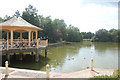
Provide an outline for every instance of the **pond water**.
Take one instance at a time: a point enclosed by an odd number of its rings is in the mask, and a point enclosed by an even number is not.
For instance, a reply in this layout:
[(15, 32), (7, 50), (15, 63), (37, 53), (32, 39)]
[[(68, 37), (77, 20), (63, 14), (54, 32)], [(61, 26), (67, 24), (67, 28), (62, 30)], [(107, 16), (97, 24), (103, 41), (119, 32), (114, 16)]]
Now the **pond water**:
[[(92, 57), (94, 61), (94, 67), (96, 68), (113, 69), (117, 69), (118, 67), (118, 43), (108, 43), (98, 42), (94, 43), (86, 41), (87, 42), (83, 42), (73, 43), (68, 45), (64, 45), (57, 47), (49, 47), (47, 51), (48, 51), (47, 59), (44, 58), (44, 50), (40, 51), (40, 61), (37, 63), (36, 64), (32, 56), (29, 55), (25, 57), (23, 62), (21, 63), (18, 62), (20, 61), (16, 61), (12, 59), (11, 62), (10, 66), (12, 67), (21, 68), (36, 70), (44, 71), (46, 70), (46, 66), (44, 65), (49, 64), (50, 66), (50, 71), (53, 72), (67, 73), (74, 72), (82, 70), (89, 68), (90, 68), (91, 60)], [(13, 56), (10, 57), (13, 58)]]

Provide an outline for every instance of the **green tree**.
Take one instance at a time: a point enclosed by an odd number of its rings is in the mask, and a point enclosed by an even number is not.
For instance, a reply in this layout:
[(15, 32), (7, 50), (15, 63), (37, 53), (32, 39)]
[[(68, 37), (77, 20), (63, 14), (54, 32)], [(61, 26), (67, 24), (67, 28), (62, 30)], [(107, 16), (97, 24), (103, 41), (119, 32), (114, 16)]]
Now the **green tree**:
[(54, 34), (56, 37), (56, 38), (58, 41), (65, 40), (66, 36), (66, 23), (65, 25), (64, 20), (54, 19), (56, 20), (53, 20), (52, 24), (54, 28)]
[(114, 29), (110, 29), (112, 30), (109, 30), (109, 35), (110, 33), (109, 40), (111, 42), (118, 42), (118, 30)]
[(72, 42), (78, 42), (82, 41), (82, 36), (78, 28), (71, 25), (69, 25), (69, 27), (67, 29), (67, 39), (65, 40)]
[(83, 39), (91, 39), (94, 35), (94, 33), (90, 32), (81, 32)]
[[(64, 41), (62, 40), (67, 41), (82, 41), (82, 37), (80, 32), (78, 28), (71, 25), (67, 27), (66, 22), (65, 24), (64, 20), (57, 19), (53, 20), (52, 20), (50, 16), (46, 17), (41, 16), (43, 15), (38, 15), (38, 10), (34, 7), (31, 5), (29, 5), (26, 9), (25, 7), (25, 11), (22, 12), (22, 16), (20, 16), (28, 22), (38, 27), (43, 29), (42, 31), (38, 31), (38, 37), (42, 38), (40, 39), (44, 39), (48, 38), (49, 42), (53, 42), (51, 43), (55, 42)], [(4, 19), (0, 18), (0, 22), (3, 22), (8, 20), (12, 18), (12, 17), (6, 15)], [(24, 33), (23, 34), (23, 38), (26, 38), (24, 39), (28, 38), (28, 33), (26, 32)], [(17, 35), (14, 35), (14, 39), (15, 38), (19, 37), (19, 33), (15, 32), (13, 33)], [(19, 17), (20, 15), (19, 11), (15, 11), (17, 12), (13, 15)], [(6, 32), (3, 31), (3, 38), (6, 38)], [(35, 36), (35, 33), (32, 34)]]
[(120, 30), (115, 29), (111, 29), (108, 31), (105, 29), (99, 29), (96, 33), (92, 41), (99, 42), (120, 42), (120, 38), (119, 33), (120, 35)]
[(109, 40), (109, 35), (107, 30), (105, 29), (99, 29), (96, 33), (95, 37), (95, 41), (104, 42), (110, 41)]
[[(37, 14), (38, 10), (31, 5), (29, 5), (27, 9), (26, 7), (24, 12), (23, 10), (22, 17), (22, 18), (26, 20), (28, 22), (32, 24), (41, 28), (39, 19)], [(28, 32), (24, 33), (23, 32), (23, 36), (24, 38), (28, 38), (27, 33)], [(36, 34), (34, 33), (33, 33), (34, 35)]]
[(45, 18), (44, 17), (42, 21), (43, 31), (43, 37), (48, 37), (49, 42), (56, 42), (55, 37), (56, 36), (52, 33), (54, 33), (54, 29), (52, 25), (52, 18), (51, 20), (50, 16), (49, 16)]

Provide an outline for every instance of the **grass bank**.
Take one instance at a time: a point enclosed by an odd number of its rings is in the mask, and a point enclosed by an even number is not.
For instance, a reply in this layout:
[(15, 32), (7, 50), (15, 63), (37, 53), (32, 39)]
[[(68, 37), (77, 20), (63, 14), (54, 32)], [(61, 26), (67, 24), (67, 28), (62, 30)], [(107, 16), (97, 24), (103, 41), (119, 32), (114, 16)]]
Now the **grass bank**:
[(120, 70), (116, 70), (112, 73), (114, 74), (110, 76), (106, 75), (102, 76), (94, 76), (96, 77), (89, 79), (92, 80), (120, 80), (120, 76), (117, 75), (120, 75)]

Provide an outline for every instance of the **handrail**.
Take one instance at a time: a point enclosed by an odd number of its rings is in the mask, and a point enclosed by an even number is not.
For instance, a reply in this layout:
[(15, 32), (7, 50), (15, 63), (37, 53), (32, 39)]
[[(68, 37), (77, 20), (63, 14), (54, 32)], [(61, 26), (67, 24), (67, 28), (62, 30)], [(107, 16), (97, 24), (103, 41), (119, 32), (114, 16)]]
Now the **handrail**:
[(37, 48), (44, 47), (48, 46), (48, 40), (36, 40), (38, 41), (34, 40), (30, 42), (30, 46), (29, 47), (29, 43), (28, 39), (24, 39), (20, 41), (20, 39), (14, 39), (13, 42), (13, 48), (11, 48), (11, 40), (9, 39), (10, 40), (0, 39), (0, 49), (7, 49), (5, 50), (14, 49), (18, 49), (31, 48)]

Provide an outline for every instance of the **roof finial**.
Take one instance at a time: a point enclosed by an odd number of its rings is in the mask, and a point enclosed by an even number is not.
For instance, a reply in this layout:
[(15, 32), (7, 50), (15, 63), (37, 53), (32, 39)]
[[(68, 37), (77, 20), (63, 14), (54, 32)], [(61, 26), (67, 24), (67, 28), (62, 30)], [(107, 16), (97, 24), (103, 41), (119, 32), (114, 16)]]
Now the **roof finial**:
[(18, 17), (16, 18), (20, 17), (20, 14), (18, 10), (16, 11), (14, 16)]

